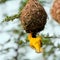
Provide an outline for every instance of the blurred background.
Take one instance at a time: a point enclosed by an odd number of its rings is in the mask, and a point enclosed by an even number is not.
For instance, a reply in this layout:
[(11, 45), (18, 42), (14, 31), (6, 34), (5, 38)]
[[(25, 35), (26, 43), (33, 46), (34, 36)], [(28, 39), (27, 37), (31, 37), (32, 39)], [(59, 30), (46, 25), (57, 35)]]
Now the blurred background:
[[(39, 1), (45, 9), (48, 15), (47, 22), (44, 30), (39, 33), (40, 36), (41, 34), (43, 38), (42, 42), (43, 40), (43, 46), (44, 52), (42, 53), (36, 53), (35, 50), (33, 50), (29, 45), (29, 41), (28, 43), (27, 37), (28, 33), (26, 33), (21, 24), (19, 17), (20, 12), (22, 9), (26, 4), (28, 0), (0, 0), (0, 60), (60, 60), (60, 24), (59, 24), (55, 21), (54, 20), (51, 16), (50, 14), (50, 10), (54, 0), (39, 0)], [(1, 21), (5, 20), (4, 21), (4, 22)]]

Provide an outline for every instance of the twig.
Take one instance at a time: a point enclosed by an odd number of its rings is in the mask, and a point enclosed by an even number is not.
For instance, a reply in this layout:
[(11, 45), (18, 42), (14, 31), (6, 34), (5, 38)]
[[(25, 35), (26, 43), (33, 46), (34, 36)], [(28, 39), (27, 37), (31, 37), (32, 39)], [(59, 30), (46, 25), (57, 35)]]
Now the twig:
[(20, 14), (19, 12), (18, 14), (16, 14), (12, 16), (6, 16), (6, 18), (4, 18), (2, 22), (0, 24), (2, 24), (4, 22), (12, 21), (17, 18), (19, 18)]
[[(15, 58), (14, 56), (15, 60), (18, 60), (19, 52), (18, 54), (19, 47), (19, 43), (17, 49), (15, 49), (17, 55), (16, 56)], [(19, 41), (21, 33), (20, 35), (19, 33), (19, 36), (17, 40), (17, 43)]]
[(60, 37), (54, 36), (47, 36), (45, 37), (44, 35), (44, 38), (60, 38)]

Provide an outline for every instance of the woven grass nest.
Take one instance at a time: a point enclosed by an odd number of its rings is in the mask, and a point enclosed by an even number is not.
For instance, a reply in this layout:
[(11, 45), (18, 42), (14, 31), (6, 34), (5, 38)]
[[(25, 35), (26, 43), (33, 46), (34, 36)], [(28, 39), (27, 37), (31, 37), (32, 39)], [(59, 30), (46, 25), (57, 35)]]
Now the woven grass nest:
[(38, 1), (39, 0), (28, 0), (27, 4), (25, 6), (22, 10), (21, 12), (20, 19), (24, 29), (25, 29), (27, 33), (33, 32), (31, 33), (36, 33), (43, 30), (45, 26), (47, 17), (47, 15), (44, 8), (43, 7)]
[(51, 14), (53, 19), (59, 23), (60, 23), (60, 0), (54, 0), (51, 10)]

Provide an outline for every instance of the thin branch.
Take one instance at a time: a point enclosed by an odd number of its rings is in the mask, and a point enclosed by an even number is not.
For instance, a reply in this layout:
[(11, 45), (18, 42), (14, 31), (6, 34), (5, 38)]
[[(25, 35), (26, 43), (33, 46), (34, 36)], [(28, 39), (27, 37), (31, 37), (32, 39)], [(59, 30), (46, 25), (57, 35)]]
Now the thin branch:
[[(16, 56), (15, 58), (14, 56), (15, 60), (18, 60), (19, 52), (18, 54), (19, 47), (19, 43), (17, 49), (15, 49), (17, 55)], [(20, 39), (21, 34), (19, 34), (19, 36), (17, 40), (17, 43)]]
[(44, 36), (44, 38), (60, 38), (60, 37), (54, 36)]
[(6, 19), (5, 17), (1, 23), (5, 22), (12, 21), (15, 19), (20, 17), (20, 13), (19, 13), (17, 14), (16, 14), (12, 16), (6, 16)]

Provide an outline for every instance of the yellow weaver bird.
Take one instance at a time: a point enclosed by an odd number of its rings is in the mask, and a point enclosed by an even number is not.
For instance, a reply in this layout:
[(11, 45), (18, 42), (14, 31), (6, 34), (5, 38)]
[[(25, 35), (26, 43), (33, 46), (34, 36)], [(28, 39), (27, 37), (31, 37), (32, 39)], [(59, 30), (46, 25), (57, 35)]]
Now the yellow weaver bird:
[(32, 37), (32, 33), (31, 32), (28, 36), (28, 40), (30, 41), (30, 46), (34, 49), (35, 49), (37, 53), (42, 52), (43, 52), (42, 45), (42, 38), (39, 36), (38, 36), (35, 38)]

